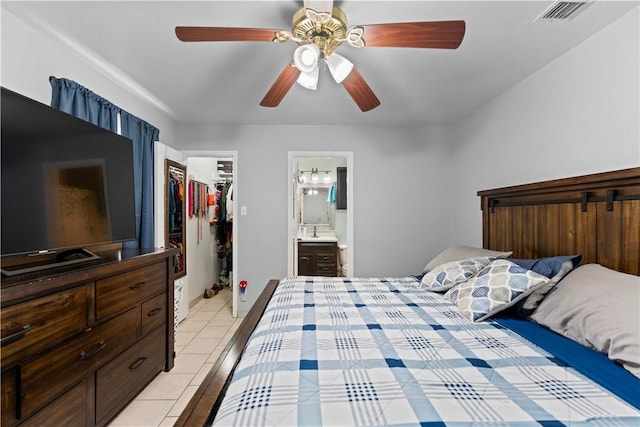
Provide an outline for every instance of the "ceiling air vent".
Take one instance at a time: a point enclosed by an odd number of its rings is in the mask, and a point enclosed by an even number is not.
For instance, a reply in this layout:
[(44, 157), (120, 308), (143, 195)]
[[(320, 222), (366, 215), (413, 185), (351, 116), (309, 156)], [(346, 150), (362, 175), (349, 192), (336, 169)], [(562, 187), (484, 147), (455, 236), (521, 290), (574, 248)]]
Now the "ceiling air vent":
[(586, 1), (576, 1), (572, 2), (568, 1), (556, 1), (539, 16), (537, 17), (535, 21), (545, 20), (550, 21), (569, 21), (584, 10), (589, 3)]

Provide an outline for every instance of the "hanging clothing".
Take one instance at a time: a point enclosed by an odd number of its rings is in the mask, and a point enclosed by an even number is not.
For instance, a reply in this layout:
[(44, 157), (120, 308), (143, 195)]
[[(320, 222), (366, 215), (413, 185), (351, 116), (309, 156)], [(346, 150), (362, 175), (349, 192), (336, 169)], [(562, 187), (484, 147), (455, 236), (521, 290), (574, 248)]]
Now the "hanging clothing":
[(232, 184), (229, 184), (229, 185), (226, 197), (226, 220), (230, 223), (233, 219), (233, 188)]
[(188, 184), (188, 215), (190, 218), (193, 217), (194, 213), (194, 200), (195, 184), (193, 180), (190, 180)]
[(217, 259), (220, 264), (220, 270), (219, 279), (221, 283), (229, 284), (232, 267), (232, 242), (233, 238), (232, 234), (233, 224), (233, 187), (231, 182), (217, 184), (215, 192), (216, 194), (216, 215), (213, 223), (216, 227), (215, 232), (217, 247)]
[(168, 186), (169, 185), (168, 197), (169, 211), (169, 230), (172, 232), (182, 229), (182, 213), (184, 189), (183, 188), (182, 177), (176, 174), (171, 173), (169, 176)]

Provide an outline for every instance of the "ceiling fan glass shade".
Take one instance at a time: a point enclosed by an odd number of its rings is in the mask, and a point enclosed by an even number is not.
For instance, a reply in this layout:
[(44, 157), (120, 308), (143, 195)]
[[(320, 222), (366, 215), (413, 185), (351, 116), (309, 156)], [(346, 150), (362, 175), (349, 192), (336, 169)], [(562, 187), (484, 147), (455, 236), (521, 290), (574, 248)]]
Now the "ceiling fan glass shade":
[(334, 53), (325, 58), (325, 61), (332, 76), (336, 82), (336, 83), (341, 84), (344, 80), (351, 72), (353, 68), (353, 64), (349, 60), (338, 54)]
[(319, 77), (319, 69), (317, 66), (309, 72), (301, 72), (296, 82), (307, 89), (316, 90)]
[(307, 72), (311, 72), (315, 68), (317, 68), (318, 59), (320, 55), (320, 51), (318, 47), (314, 44), (305, 44), (300, 46), (295, 50), (294, 55), (294, 63), (297, 68), (303, 73)]

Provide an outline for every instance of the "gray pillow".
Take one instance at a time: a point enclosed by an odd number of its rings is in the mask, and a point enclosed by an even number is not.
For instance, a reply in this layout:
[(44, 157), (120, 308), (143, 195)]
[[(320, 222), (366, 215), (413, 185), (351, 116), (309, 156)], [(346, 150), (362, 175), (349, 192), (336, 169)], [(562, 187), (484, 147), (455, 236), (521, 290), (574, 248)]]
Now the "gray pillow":
[(585, 264), (572, 271), (544, 298), (538, 307), (531, 315), (530, 319), (564, 336), (607, 355), (611, 359), (619, 363), (640, 379), (640, 277), (615, 271), (596, 264)]
[(472, 258), (484, 257), (503, 258), (509, 257), (512, 253), (511, 251), (507, 252), (502, 252), (479, 248), (464, 246), (453, 246), (443, 251), (427, 263), (422, 272), (426, 273), (441, 265), (449, 262), (462, 260)]

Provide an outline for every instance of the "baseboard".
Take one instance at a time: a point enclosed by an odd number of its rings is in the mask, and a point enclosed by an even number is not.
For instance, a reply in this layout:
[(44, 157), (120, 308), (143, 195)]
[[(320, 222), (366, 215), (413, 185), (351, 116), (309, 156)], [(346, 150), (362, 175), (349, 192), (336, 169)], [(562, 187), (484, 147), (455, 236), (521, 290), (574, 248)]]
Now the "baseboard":
[(201, 295), (197, 297), (196, 298), (189, 302), (189, 308), (190, 310), (198, 303), (205, 298), (203, 298), (203, 295), (202, 295)]

